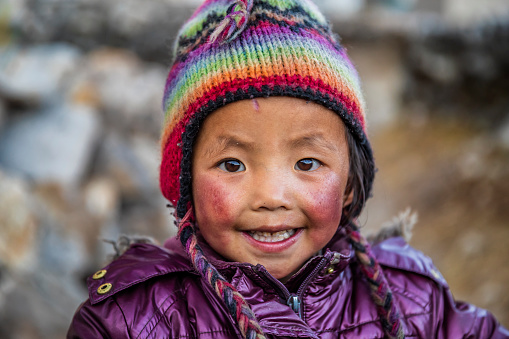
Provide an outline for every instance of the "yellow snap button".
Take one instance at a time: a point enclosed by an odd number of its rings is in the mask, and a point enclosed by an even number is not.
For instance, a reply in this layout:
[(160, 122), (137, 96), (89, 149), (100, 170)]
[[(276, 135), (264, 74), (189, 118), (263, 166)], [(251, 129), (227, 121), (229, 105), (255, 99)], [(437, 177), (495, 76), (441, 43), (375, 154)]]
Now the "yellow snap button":
[(327, 272), (328, 274), (332, 274), (334, 271), (334, 266), (331, 266), (327, 268)]
[(91, 277), (95, 280), (102, 278), (106, 275), (107, 271), (105, 270), (100, 270), (98, 271)]
[(97, 293), (102, 295), (107, 293), (111, 290), (112, 286), (112, 284), (110, 283), (104, 283), (106, 284), (102, 284), (97, 290)]

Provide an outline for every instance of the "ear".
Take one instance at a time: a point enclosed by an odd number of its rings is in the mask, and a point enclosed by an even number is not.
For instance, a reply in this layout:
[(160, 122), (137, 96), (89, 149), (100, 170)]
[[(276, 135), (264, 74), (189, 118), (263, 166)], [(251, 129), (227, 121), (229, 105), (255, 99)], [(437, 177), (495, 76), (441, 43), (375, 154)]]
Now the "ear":
[(347, 207), (349, 205), (353, 202), (354, 193), (353, 190), (350, 190), (350, 192), (346, 194), (345, 194), (343, 202), (343, 208)]

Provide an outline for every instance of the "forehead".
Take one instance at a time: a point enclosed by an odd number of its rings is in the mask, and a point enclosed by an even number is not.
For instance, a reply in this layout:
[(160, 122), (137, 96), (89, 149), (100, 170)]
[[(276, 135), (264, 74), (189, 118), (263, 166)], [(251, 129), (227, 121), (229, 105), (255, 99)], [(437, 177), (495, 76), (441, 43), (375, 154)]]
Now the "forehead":
[(346, 142), (345, 133), (345, 127), (339, 116), (332, 111), (316, 103), (296, 98), (284, 97), (271, 97), (239, 101), (227, 105), (215, 111), (205, 120), (200, 129), (197, 142), (206, 138), (210, 142), (225, 143), (233, 138), (255, 143), (262, 140), (277, 142), (294, 142), (301, 143), (307, 140), (313, 140), (317, 141), (324, 140), (341, 143)]

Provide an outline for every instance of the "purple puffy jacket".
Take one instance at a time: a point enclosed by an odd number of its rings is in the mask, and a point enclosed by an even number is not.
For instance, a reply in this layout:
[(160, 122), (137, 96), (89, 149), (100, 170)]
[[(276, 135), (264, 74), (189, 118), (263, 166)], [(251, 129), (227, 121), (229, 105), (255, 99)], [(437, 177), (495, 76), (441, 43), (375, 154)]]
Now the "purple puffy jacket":
[[(67, 338), (237, 338), (241, 337), (224, 304), (194, 270), (178, 239), (170, 239), (163, 248), (146, 244), (135, 244), (119, 258), (110, 264), (94, 278), (88, 280), (89, 298), (75, 313)], [(337, 237), (322, 255), (314, 257), (284, 285), (274, 278), (261, 266), (224, 262), (208, 250), (207, 257), (245, 298), (252, 308), (267, 338), (383, 338), (384, 334), (375, 305), (371, 299), (366, 282), (361, 279), (353, 252), (343, 237)], [(404, 329), (407, 338), (509, 338), (509, 332), (501, 326), (490, 313), (465, 303), (455, 302), (446, 283), (429, 258), (411, 247), (400, 237), (387, 239), (372, 248), (383, 269), (393, 293), (395, 301), (402, 314)]]

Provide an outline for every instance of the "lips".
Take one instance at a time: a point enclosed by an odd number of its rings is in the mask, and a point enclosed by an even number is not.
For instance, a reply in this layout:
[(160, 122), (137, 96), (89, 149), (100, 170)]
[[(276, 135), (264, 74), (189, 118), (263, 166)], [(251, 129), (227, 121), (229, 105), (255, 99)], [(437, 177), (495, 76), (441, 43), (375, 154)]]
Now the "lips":
[(256, 231), (247, 231), (242, 233), (248, 243), (254, 248), (263, 253), (282, 253), (298, 242), (303, 233), (304, 228), (299, 228), (277, 227), (271, 228), (275, 231), (271, 232), (267, 226)]
[(247, 233), (254, 239), (261, 242), (269, 243), (280, 242), (285, 240), (291, 237), (296, 233), (295, 229), (288, 229), (290, 230), (286, 230), (275, 232), (270, 232), (252, 231)]

